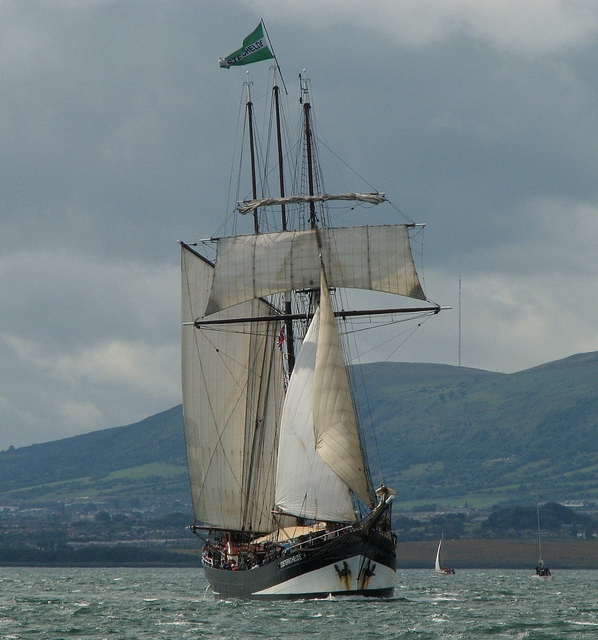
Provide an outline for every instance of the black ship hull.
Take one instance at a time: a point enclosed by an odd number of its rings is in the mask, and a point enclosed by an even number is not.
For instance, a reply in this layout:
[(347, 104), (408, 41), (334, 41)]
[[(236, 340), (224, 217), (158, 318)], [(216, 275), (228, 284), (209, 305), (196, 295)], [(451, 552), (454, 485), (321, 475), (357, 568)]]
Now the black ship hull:
[(396, 562), (394, 541), (388, 537), (370, 530), (349, 532), (315, 546), (294, 547), (289, 553), (281, 555), (267, 564), (248, 570), (233, 571), (215, 568), (204, 562), (206, 576), (215, 595), (221, 599), (238, 598), (280, 599), (317, 598), (354, 595), (383, 598), (392, 597), (395, 579)]

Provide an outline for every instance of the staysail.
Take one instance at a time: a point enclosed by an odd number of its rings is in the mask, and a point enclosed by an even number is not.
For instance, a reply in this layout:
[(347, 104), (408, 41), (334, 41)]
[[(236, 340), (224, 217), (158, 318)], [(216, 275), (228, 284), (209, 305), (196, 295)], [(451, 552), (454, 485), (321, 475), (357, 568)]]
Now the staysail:
[(279, 232), (218, 238), (216, 268), (205, 315), (209, 315), (245, 301), (280, 292), (319, 286), (320, 264), (324, 266), (330, 287), (335, 287), (364, 289), (392, 293), (422, 300), (426, 299), (420, 284), (413, 261), (409, 240), (409, 227), (405, 225), (388, 225), (384, 226), (334, 228)]
[(277, 477), (276, 482), (276, 508), (281, 512), (308, 519), (348, 522), (355, 520), (354, 510), (349, 488), (317, 452), (314, 424), (315, 371), (320, 329), (320, 310), (314, 316), (306, 335), (289, 383), (282, 414)]
[(320, 287), (320, 304), (307, 333), (289, 385), (282, 415), (276, 497), (277, 508), (283, 512), (306, 518), (334, 521), (354, 521), (355, 515), (351, 492), (372, 508), (365, 468), (338, 331), (332, 308), (325, 274), (322, 269)]
[[(192, 325), (183, 325), (182, 350), (184, 423), (194, 512), (196, 519), (214, 526), (235, 530), (266, 532), (276, 529), (272, 514), (278, 440), (277, 431), (284, 393), (282, 362), (276, 347), (276, 322), (255, 322), (198, 330)], [(182, 311), (183, 323), (192, 321), (204, 313), (214, 273), (213, 265), (185, 245), (182, 245)], [(251, 300), (221, 313), (217, 317), (270, 315), (275, 311), (263, 300)]]
[(314, 426), (316, 438), (316, 449), (322, 458), (357, 496), (367, 505), (372, 507), (365, 467), (350, 391), (349, 384), (341, 347), (340, 338), (330, 299), (329, 288), (323, 268), (321, 274), (320, 301), (320, 328), (314, 378)]

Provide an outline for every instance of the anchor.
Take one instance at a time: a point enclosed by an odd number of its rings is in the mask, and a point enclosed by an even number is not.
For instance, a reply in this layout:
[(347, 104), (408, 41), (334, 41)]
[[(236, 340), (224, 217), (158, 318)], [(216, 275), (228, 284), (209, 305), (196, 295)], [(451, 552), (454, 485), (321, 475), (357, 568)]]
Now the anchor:
[(365, 589), (368, 583), (370, 578), (375, 575), (376, 564), (371, 562), (368, 558), (367, 564), (363, 565), (360, 570), (358, 577), (359, 587), (361, 589)]
[(345, 578), (351, 575), (351, 571), (346, 561), (343, 561), (343, 567), (341, 570), (335, 563), (334, 568), (339, 578)]

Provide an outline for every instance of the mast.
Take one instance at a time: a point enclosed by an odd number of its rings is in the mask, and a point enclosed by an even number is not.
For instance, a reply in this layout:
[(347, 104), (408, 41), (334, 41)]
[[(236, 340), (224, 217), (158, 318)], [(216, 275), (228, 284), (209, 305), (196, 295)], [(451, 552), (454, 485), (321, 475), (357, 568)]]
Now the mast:
[(540, 515), (539, 501), (537, 489), (536, 487), (536, 495), (537, 517), (538, 540), (539, 562), (542, 562), (542, 557), (541, 538)]
[[(308, 196), (315, 196), (313, 163), (312, 148), (312, 135), (310, 119), (310, 111), (311, 107), (309, 99), (309, 94), (306, 81), (300, 73), (299, 77), (301, 86), (301, 93), (303, 104), (304, 121), (306, 145), (307, 166), (308, 178)], [(309, 219), (311, 228), (316, 230), (317, 222), (315, 208), (315, 203), (310, 200), (310, 212)]]
[[(280, 89), (276, 82), (276, 73), (277, 67), (275, 67), (274, 73), (275, 81), (273, 92), (275, 109), (277, 144), (279, 175), (279, 189), (281, 198), (285, 198), (284, 170), (280, 110)], [(286, 319), (284, 323), (286, 338), (288, 373), (291, 374), (294, 368), (295, 362), (294, 334), (293, 327), (293, 323), (291, 319)], [(287, 231), (286, 206), (283, 202), (281, 205), (281, 225), (283, 231)], [(290, 292), (285, 295), (285, 315), (291, 315), (292, 311), (291, 299)]]
[[(281, 126), (280, 109), (280, 87), (275, 83), (273, 90), (274, 101), (275, 107), (276, 127), (279, 176), (279, 189), (281, 198), (285, 198), (284, 170)], [(287, 230), (286, 210), (286, 206), (283, 202), (281, 205), (281, 221), (282, 231)]]
[[(246, 84), (247, 88), (247, 103), (246, 103), (248, 122), (249, 132), (250, 158), (251, 171), (252, 191), (253, 197), (257, 199), (257, 183), (256, 174), (255, 153), (253, 111), (253, 105), (251, 98), (250, 87), (251, 83), (247, 80)], [(253, 211), (254, 221), (254, 232), (259, 234), (259, 223), (257, 210)]]
[(459, 275), (459, 366), (461, 366), (461, 275)]

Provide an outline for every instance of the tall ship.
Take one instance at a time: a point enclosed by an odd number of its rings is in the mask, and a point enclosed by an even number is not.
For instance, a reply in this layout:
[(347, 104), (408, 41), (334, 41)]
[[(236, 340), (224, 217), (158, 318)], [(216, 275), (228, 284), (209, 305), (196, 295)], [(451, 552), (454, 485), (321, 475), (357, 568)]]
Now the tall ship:
[[(347, 359), (351, 321), (371, 322), (382, 316), (391, 321), (409, 314), (435, 314), (440, 308), (425, 297), (409, 246), (414, 223), (373, 226), (333, 226), (329, 210), (334, 205), (348, 209), (382, 204), (387, 200), (381, 192), (328, 194), (323, 192), (308, 80), (300, 75), (300, 137), (294, 162), (283, 143), (279, 80), (275, 65), (272, 86), (273, 168), (260, 168), (249, 82), (246, 109), (251, 181), (248, 198), (236, 201), (235, 224), (250, 226), (249, 232), (214, 237), (195, 244), (180, 242), (182, 254), (182, 357), (184, 423), (194, 517), (191, 529), (202, 539), (202, 562), (211, 590), (219, 598), (312, 598), (351, 595), (391, 598), (396, 576), (396, 539), (390, 526), (394, 492), (378, 479), (374, 484), (368, 462), (362, 416)], [(381, 308), (345, 309), (347, 291), (357, 289), (394, 294), (404, 304)], [(295, 180), (285, 177), (286, 164), (295, 168)], [(276, 194), (267, 191), (274, 181)]]

